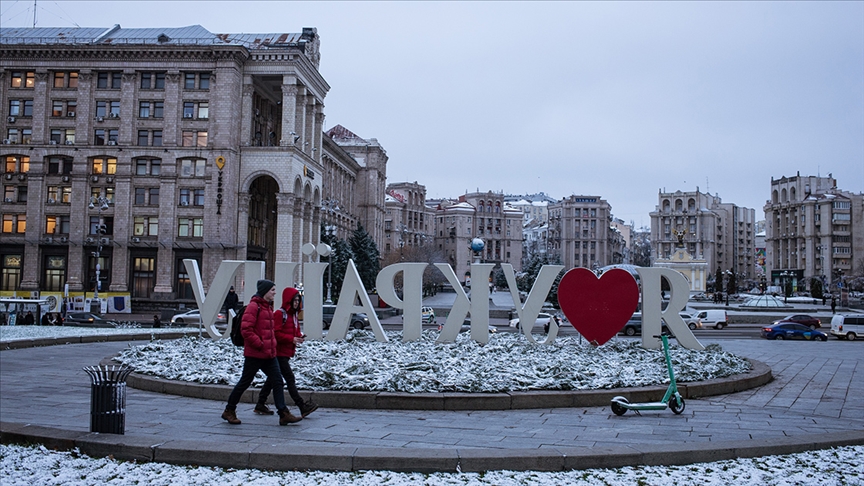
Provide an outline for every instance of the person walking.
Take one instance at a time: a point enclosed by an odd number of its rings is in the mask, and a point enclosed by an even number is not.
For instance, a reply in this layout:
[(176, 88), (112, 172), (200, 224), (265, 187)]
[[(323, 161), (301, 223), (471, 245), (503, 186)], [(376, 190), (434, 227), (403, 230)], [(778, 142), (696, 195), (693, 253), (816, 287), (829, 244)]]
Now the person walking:
[(832, 314), (835, 314), (836, 310), (836, 298), (833, 294), (832, 296), (831, 301), (831, 306)]
[(237, 311), (237, 305), (239, 302), (239, 298), (235, 291), (233, 286), (231, 286), (223, 304), (223, 309), (227, 314), (229, 310)]
[(276, 356), (276, 340), (274, 331), (272, 303), (275, 295), (275, 285), (271, 280), (262, 279), (257, 282), (257, 292), (250, 301), (242, 317), (241, 332), (244, 339), (244, 363), (241, 377), (229, 396), (227, 405), (221, 417), (232, 425), (242, 424), (236, 415), (236, 407), (245, 391), (251, 384), (258, 370), (263, 371), (274, 390), (274, 400), (281, 425), (298, 422), (302, 418), (294, 416), (288, 411), (284, 400), (283, 385)]
[[(302, 301), (299, 291), (292, 287), (288, 287), (283, 290), (282, 297), (282, 306), (274, 312), (275, 335), (277, 343), (277, 359), (281, 374), (285, 381), (286, 387), (291, 398), (298, 407), (303, 419), (319, 408), (311, 399), (306, 403), (297, 390), (295, 377), (289, 361), (296, 353), (296, 346), (304, 342), (305, 336), (301, 331), (298, 319), (298, 315), (302, 307)], [(274, 414), (266, 405), (267, 399), (273, 387), (269, 381), (262, 387), (254, 412), (263, 415)]]

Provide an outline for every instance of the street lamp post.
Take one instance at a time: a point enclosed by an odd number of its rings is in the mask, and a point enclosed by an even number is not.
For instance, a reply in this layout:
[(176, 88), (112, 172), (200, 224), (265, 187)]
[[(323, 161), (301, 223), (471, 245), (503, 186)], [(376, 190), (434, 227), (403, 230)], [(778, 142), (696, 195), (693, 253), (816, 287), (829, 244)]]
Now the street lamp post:
[(92, 254), (96, 261), (95, 270), (96, 281), (94, 288), (94, 299), (95, 303), (91, 302), (90, 312), (97, 314), (101, 314), (101, 302), (99, 299), (100, 275), (101, 269), (100, 261), (103, 242), (103, 235), (107, 234), (107, 228), (104, 223), (104, 219), (103, 212), (109, 208), (110, 200), (101, 194), (98, 196), (91, 196), (91, 200), (88, 206), (89, 209), (95, 209), (98, 204), (99, 212), (99, 222), (97, 230), (97, 250)]
[[(325, 221), (329, 222), (324, 226), (325, 233), (328, 237), (328, 243), (332, 247), (332, 241), (335, 236), (337, 228), (333, 223), (334, 215), (341, 211), (338, 199), (323, 199), (321, 209), (326, 215)], [(331, 305), (332, 303), (332, 255), (332, 251), (327, 255), (328, 261), (328, 267), (327, 296), (324, 304)]]

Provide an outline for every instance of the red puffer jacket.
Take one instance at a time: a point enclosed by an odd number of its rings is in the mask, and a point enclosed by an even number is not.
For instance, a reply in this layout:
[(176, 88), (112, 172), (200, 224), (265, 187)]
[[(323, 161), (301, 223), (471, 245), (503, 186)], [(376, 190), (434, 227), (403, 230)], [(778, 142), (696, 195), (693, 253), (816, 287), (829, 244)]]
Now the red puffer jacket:
[(261, 297), (254, 295), (243, 314), (241, 326), (241, 333), (244, 339), (244, 356), (252, 358), (271, 359), (276, 357), (276, 340), (274, 332), (274, 325), (272, 303), (268, 302)]
[(283, 290), (281, 308), (274, 312), (274, 319), (275, 333), (277, 344), (277, 356), (282, 357), (291, 357), (295, 356), (296, 346), (293, 338), (302, 336), (297, 314), (291, 307), (291, 300), (300, 292), (294, 288), (288, 287)]

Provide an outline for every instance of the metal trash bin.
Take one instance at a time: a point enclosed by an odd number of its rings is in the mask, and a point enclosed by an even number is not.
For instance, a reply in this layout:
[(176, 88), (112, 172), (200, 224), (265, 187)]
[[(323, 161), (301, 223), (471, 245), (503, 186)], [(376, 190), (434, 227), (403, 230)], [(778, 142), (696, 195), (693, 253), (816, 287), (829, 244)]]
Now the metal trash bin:
[(82, 368), (91, 377), (91, 415), (90, 432), (121, 434), (125, 434), (126, 395), (126, 379), (133, 369), (125, 366), (91, 366)]

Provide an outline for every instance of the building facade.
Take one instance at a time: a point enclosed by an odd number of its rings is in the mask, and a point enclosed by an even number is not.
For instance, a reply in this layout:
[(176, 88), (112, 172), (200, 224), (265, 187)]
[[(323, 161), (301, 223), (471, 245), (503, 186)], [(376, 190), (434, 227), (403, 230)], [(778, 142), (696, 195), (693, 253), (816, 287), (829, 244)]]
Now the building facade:
[[(505, 203), (503, 194), (490, 192), (477, 192), (461, 195), (457, 201), (441, 201), (435, 211), (434, 241), (436, 247), (445, 257), (446, 262), (451, 265), (459, 278), (464, 282), (464, 278), (469, 275), (470, 264), (479, 259), (482, 263), (510, 263), (518, 273), (522, 267), (522, 211), (513, 208)], [(485, 245), (483, 251), (476, 255), (470, 249), (471, 241), (475, 238), (483, 239)]]
[[(223, 260), (263, 260), (271, 278), (275, 261), (301, 261), (300, 246), (319, 241), (323, 182), (327, 184), (328, 198), (348, 200), (340, 223), (344, 226), (373, 217), (368, 208), (377, 204), (376, 185), (366, 182), (380, 176), (387, 158), (375, 160), (374, 176), (346, 150), (328, 139), (326, 163), (322, 158), (325, 143), (323, 101), (330, 87), (318, 71), (320, 40), (314, 28), (304, 28), (302, 33), (246, 34), (213, 34), (202, 27), (126, 29), (117, 26), (106, 29), (72, 28), (0, 29), (0, 92), (3, 174), (2, 232), (0, 236), (0, 291), (13, 292), (93, 292), (98, 274), (100, 291), (125, 296), (138, 303), (192, 300), (192, 292), (182, 259), (197, 260), (206, 286)], [(383, 187), (381, 183), (380, 207), (383, 212)]]
[(678, 191), (671, 193), (660, 191), (658, 195), (658, 204), (651, 214), (651, 240), (653, 248), (653, 259), (670, 259), (679, 241), (683, 243), (685, 250), (696, 259), (705, 261), (712, 272), (718, 268), (735, 273), (739, 283), (755, 279), (755, 210), (721, 202), (721, 197), (699, 192), (698, 186), (696, 191), (686, 192)]
[(864, 195), (843, 191), (837, 188), (837, 181), (832, 177), (804, 176), (799, 175), (771, 180), (771, 198), (764, 207), (766, 222), (766, 273), (772, 285), (785, 286), (787, 280), (791, 280), (794, 290), (810, 290), (813, 278), (821, 280), (825, 289), (837, 291), (843, 278), (854, 273), (856, 259), (864, 258)]
[(386, 212), (384, 220), (384, 242), (382, 255), (401, 250), (405, 247), (416, 247), (428, 245), (432, 245), (434, 233), (433, 227), (435, 210), (426, 206), (426, 187), (416, 182), (402, 182), (389, 184), (386, 189)]
[(558, 255), (566, 269), (580, 267), (595, 269), (608, 265), (623, 263), (623, 251), (625, 243), (620, 232), (611, 226), (612, 218), (611, 205), (599, 196), (572, 195), (549, 205), (549, 235), (551, 252)]

